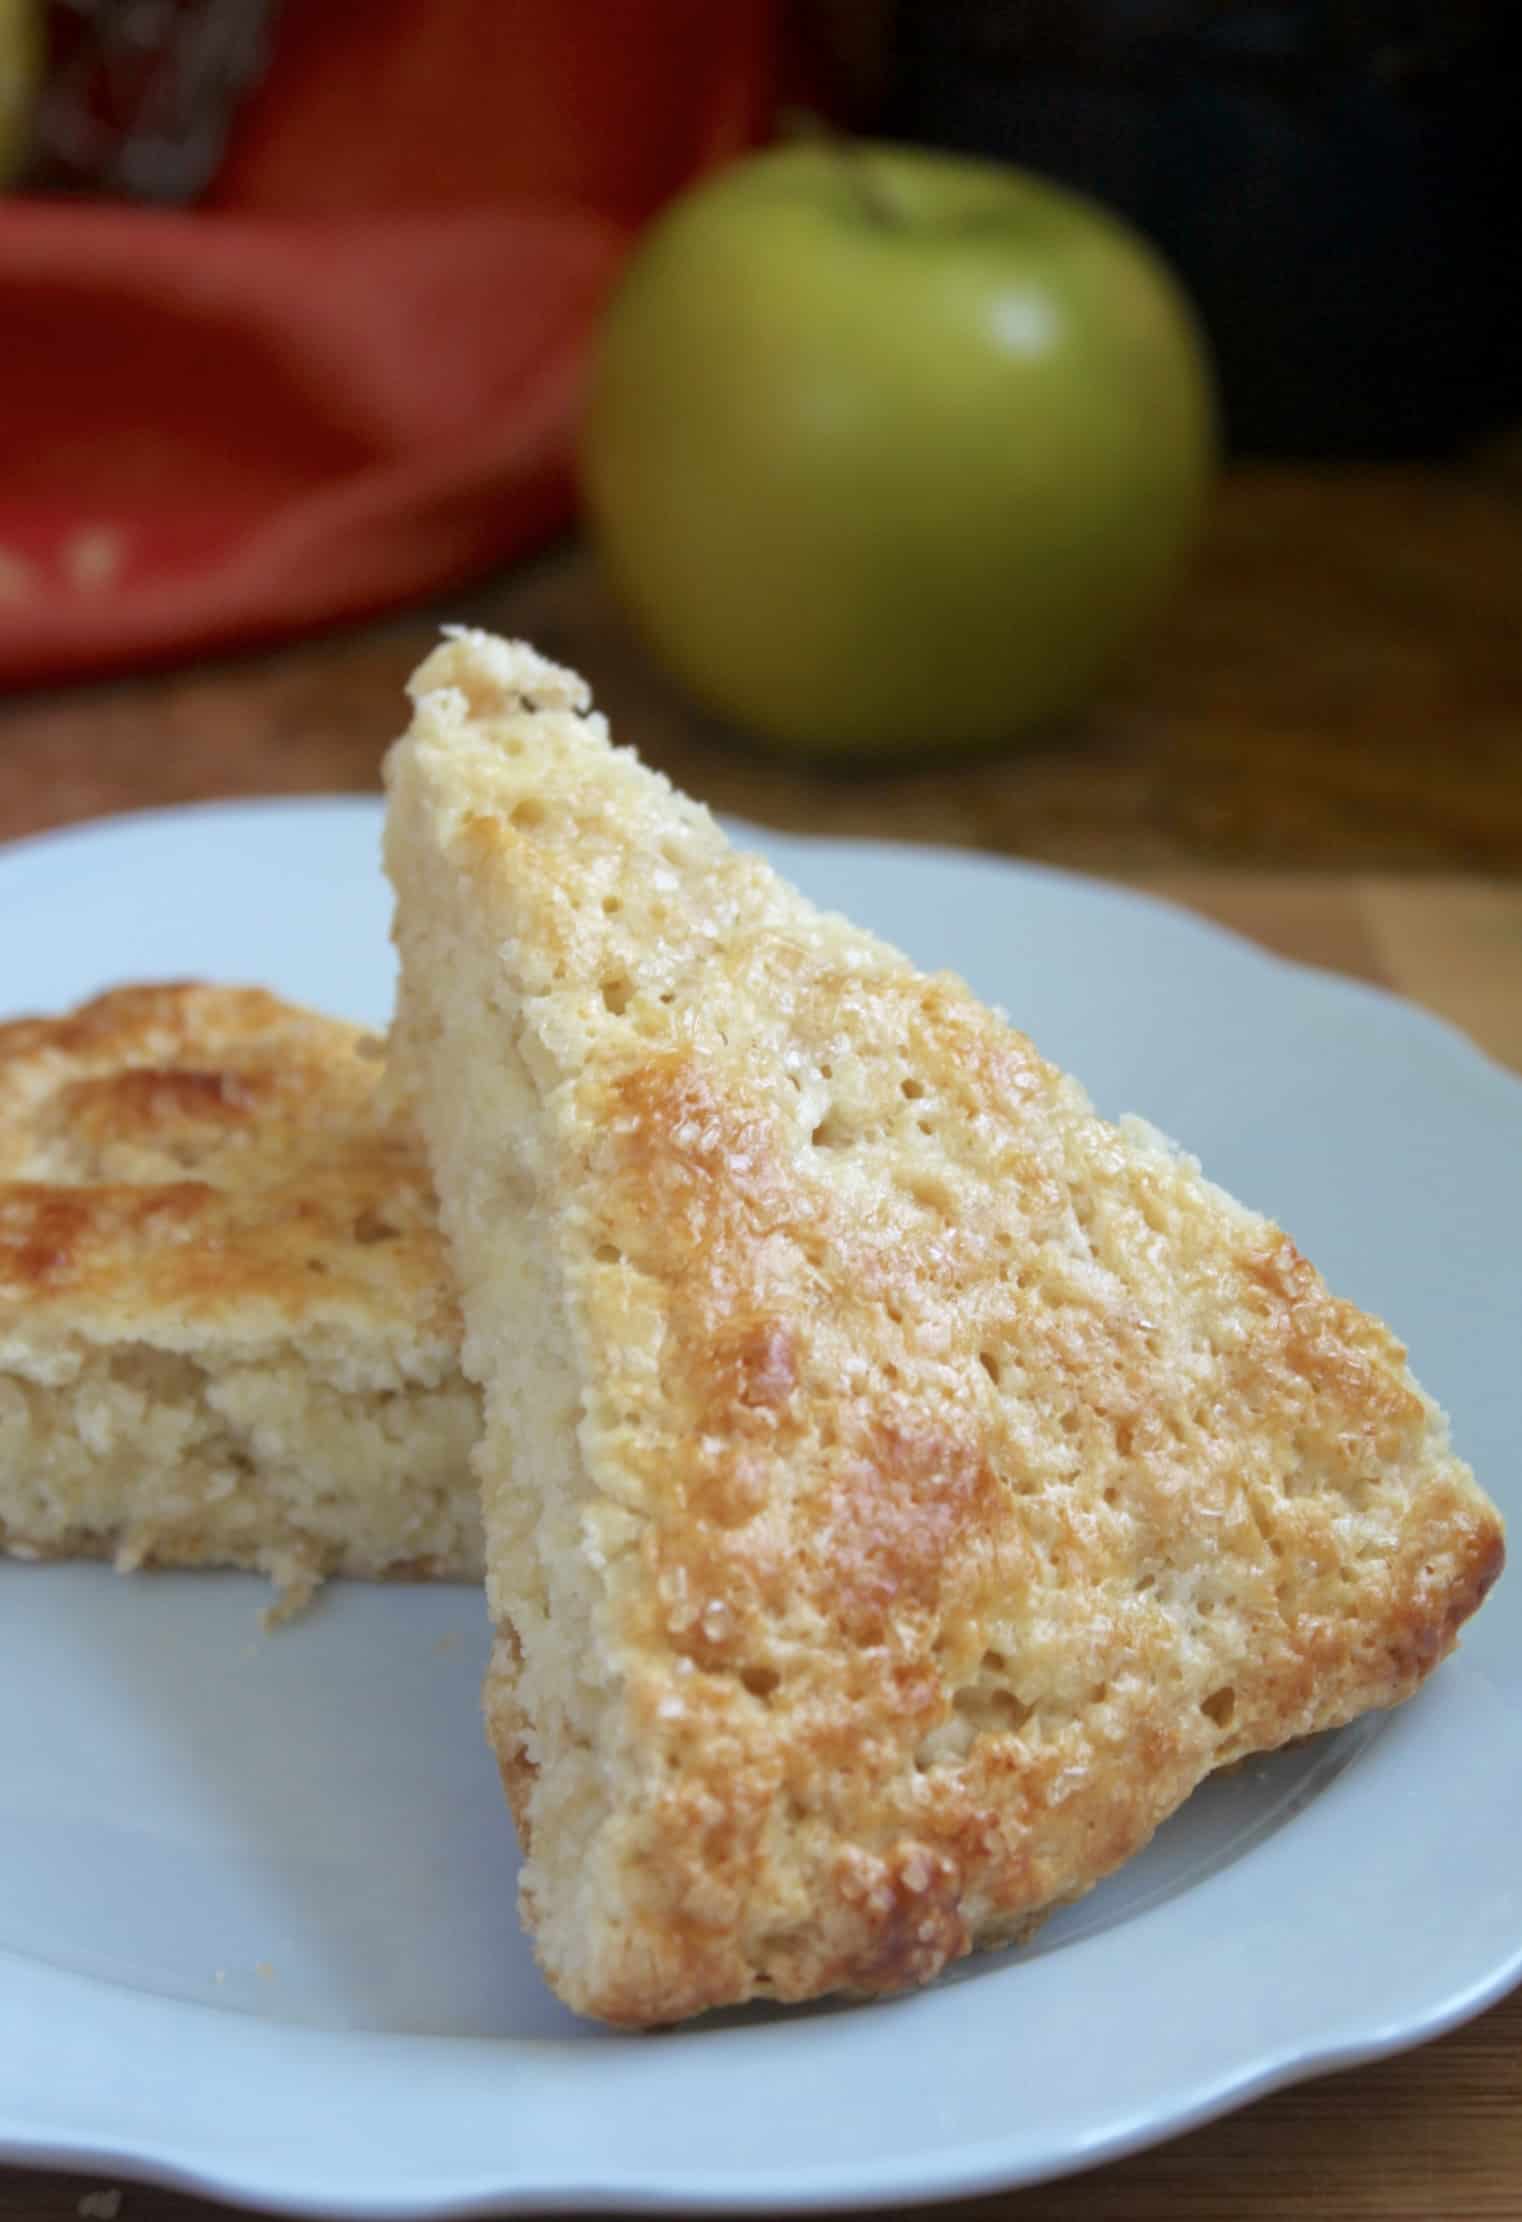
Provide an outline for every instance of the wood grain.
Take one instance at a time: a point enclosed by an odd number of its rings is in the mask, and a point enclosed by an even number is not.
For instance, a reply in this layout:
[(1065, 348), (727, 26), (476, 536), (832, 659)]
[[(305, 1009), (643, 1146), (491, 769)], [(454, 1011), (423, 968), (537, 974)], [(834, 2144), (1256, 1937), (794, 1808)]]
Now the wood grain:
[[(944, 771), (819, 778), (749, 756), (679, 702), (630, 642), (583, 552), (573, 547), (458, 600), (457, 613), (524, 633), (591, 672), (615, 716), (653, 759), (715, 804), (781, 826), (948, 841), (1100, 869), (1186, 904), (1281, 953), (1386, 983), (1458, 1022), (1495, 1056), (1522, 1070), (1522, 507), (1502, 487), (1406, 471), (1328, 480), (1301, 473), (1259, 473), (1228, 488), (1211, 548), (1165, 629), (1084, 726), (1031, 743), (998, 764)], [(1415, 2053), (1282, 2092), (1166, 2146), (1064, 2182), (957, 2208), (986, 2222), (1248, 2222), (1522, 2218), (1522, 1992), (1469, 2025)], [(0, 838), (108, 810), (217, 795), (373, 788), (405, 674), (432, 632), (430, 615), (254, 659), (0, 705)], [(71, 2222), (84, 2192), (124, 2181), (0, 2171), (0, 2222)], [(199, 2222), (216, 2211), (198, 2200), (126, 2186), (123, 2222)]]
[(1029, 738), (989, 764), (948, 764), (945, 735), (927, 734), (923, 768), (826, 776), (747, 753), (738, 736), (695, 714), (632, 641), (586, 551), (572, 544), (427, 612), (260, 656), (0, 703), (0, 838), (98, 813), (212, 796), (374, 788), (384, 746), (401, 719), (401, 684), (447, 614), (520, 634), (589, 673), (620, 730), (682, 784), (715, 806), (779, 826), (949, 842), (1117, 873), (1195, 866), (1381, 872), (1420, 870), (1522, 875), (1522, 498), (1506, 480), (1402, 469), (1335, 475), (1260, 469), (1226, 482), (1208, 543), (1165, 620), (1082, 721)]

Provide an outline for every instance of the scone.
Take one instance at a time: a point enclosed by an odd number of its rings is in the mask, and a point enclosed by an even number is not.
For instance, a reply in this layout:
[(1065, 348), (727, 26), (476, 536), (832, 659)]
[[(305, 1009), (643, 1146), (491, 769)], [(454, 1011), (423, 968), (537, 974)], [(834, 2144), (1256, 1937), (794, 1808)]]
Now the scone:
[(1388, 1329), (1334, 1296), (1281, 1230), (1230, 1199), (1145, 1124), (1101, 1120), (1079, 1088), (951, 976), (927, 977), (878, 939), (816, 909), (608, 736), (580, 680), (521, 647), (467, 632), (432, 654), (414, 679), (415, 722), (390, 759), (388, 846), (404, 979), (392, 1052), (421, 1119), (462, 1294), (465, 1369), (485, 1390), (482, 1483), (495, 1644), (486, 1717), (526, 1848), (521, 1904), (549, 1981), (571, 2006), (619, 2025), (663, 2022), (748, 1999), (885, 1992), (924, 1981), (970, 1947), (1010, 1940), (1125, 1861), (1212, 1768), (1403, 1699), (1445, 1654), (1502, 1567), (1503, 1531)]
[(424, 1161), (414, 1137), (377, 1110), (381, 1046), (354, 1028), (250, 988), (160, 985), (118, 988), (68, 1015), (0, 1025), (0, 1548), (22, 1558), (107, 1555), (118, 1565), (239, 1566), (269, 1573), (291, 1608), (327, 1573), (481, 1579), (480, 1509), (468, 1464), (480, 1407), (458, 1368), (459, 1323)]

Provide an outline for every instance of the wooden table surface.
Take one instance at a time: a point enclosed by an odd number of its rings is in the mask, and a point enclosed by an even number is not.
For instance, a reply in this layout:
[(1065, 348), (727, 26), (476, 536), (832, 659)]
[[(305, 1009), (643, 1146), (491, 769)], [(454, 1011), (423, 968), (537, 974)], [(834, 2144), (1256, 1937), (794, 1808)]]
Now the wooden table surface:
[[(688, 710), (651, 669), (611, 610), (589, 557), (571, 546), (431, 611), (293, 649), (100, 687), (0, 702), (0, 839), (108, 811), (210, 796), (373, 788), (383, 745), (398, 723), (400, 683), (444, 613), (522, 633), (587, 671), (624, 734), (706, 801), (781, 826), (952, 842), (1063, 863), (1149, 885), (1289, 954), (1386, 983), (1458, 1021), (1499, 1058), (1522, 1069), (1522, 489), (1503, 472), (1456, 477), (1412, 470), (1334, 474), (1256, 471), (1227, 483), (1210, 544), (1167, 621), (1080, 726), (1041, 736), (995, 764), (830, 778), (767, 763)], [(1191, 2217), (1522, 2218), (1522, 1991), (1466, 2027), (1410, 2055), (1292, 2089), (1157, 2150), (1057, 2185), (979, 2202), (964, 2211), (1012, 2222), (1185, 2222)], [(82, 2193), (119, 2181), (0, 2171), (0, 2222), (74, 2216)], [(128, 2222), (168, 2222), (214, 2211), (195, 2200), (127, 2185)]]

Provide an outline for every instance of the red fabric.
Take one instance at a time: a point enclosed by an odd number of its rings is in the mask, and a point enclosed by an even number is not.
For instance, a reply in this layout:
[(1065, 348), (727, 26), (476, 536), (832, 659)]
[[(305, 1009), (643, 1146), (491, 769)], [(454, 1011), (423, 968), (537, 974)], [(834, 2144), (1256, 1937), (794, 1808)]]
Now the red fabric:
[(208, 204), (191, 213), (13, 198), (0, 208), (0, 683), (82, 673), (315, 627), (443, 587), (540, 540), (569, 516), (568, 444), (586, 341), (633, 230), (688, 178), (762, 135), (774, 72), (770, 0), (366, 0), (364, 9), (286, 0), (272, 72), (240, 122)]

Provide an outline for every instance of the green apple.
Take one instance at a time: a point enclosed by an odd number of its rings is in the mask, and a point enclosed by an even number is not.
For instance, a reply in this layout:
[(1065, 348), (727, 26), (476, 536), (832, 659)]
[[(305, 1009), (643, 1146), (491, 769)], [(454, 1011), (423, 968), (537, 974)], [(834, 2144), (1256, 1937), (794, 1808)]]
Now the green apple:
[(1213, 397), (1204, 348), (1186, 301), (1160, 261), (1129, 229), (1081, 197), (1012, 167), (882, 144), (813, 142), (768, 151), (730, 167), (671, 206), (636, 249), (598, 338), (578, 459), (584, 501), (616, 588), (660, 657), (701, 701), (774, 744), (809, 754), (912, 754), (1000, 745), (1032, 723), (1076, 707), (1168, 589), (1200, 523), (1216, 457)]
[(19, 170), (26, 146), (31, 107), (41, 78), (44, 42), (40, 0), (0, 0), (0, 189)]

